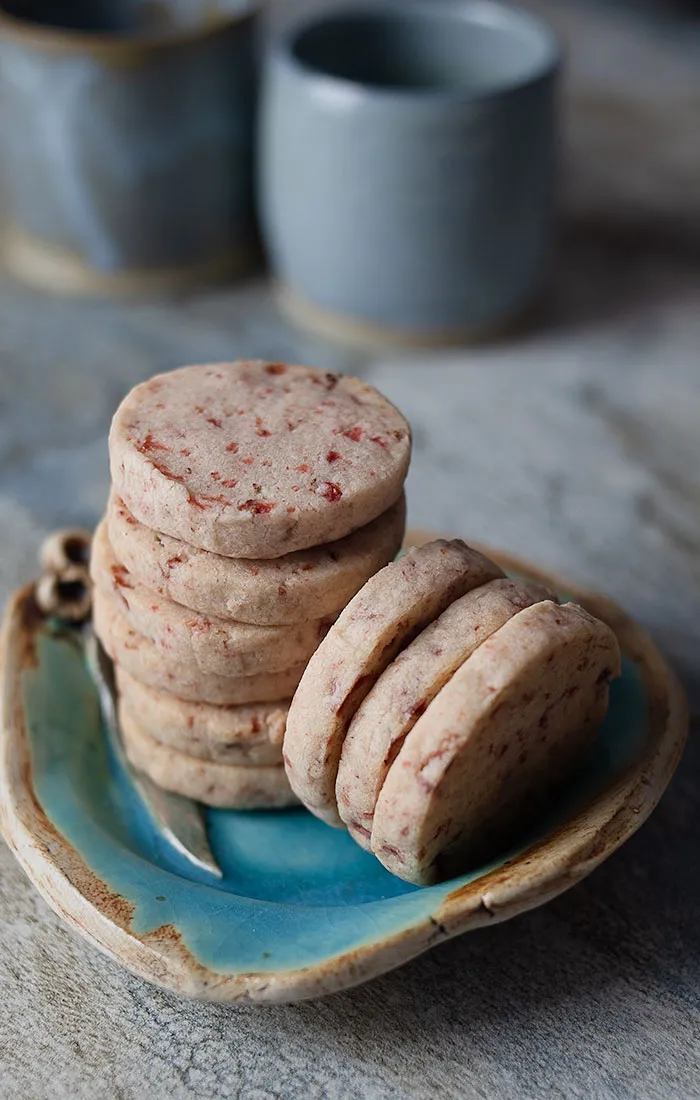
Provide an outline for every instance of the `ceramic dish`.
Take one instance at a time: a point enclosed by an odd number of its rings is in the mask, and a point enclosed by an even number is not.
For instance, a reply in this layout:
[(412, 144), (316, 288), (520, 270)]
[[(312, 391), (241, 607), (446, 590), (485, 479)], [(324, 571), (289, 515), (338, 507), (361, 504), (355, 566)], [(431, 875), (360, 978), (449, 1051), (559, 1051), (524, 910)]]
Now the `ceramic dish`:
[(220, 883), (192, 868), (155, 835), (126, 777), (108, 751), (100, 724), (98, 701), (76, 632), (40, 616), (30, 586), (16, 592), (6, 613), (2, 654), (2, 751), (0, 755), (0, 821), (5, 838), (33, 883), (55, 911), (90, 941), (134, 973), (178, 993), (218, 1001), (294, 1001), (353, 986), (401, 964), (443, 940), (479, 926), (506, 919), (549, 900), (586, 876), (642, 824), (666, 788), (682, 752), (687, 722), (683, 692), (646, 634), (614, 605), (502, 555), (494, 555), (508, 571), (544, 580), (580, 602), (616, 629), (624, 655), (623, 677), (612, 686), (610, 710), (597, 744), (579, 778), (562, 794), (538, 828), (495, 862), (440, 885), (419, 889), (394, 878), (344, 833), (329, 828), (303, 810), (263, 813), (207, 812), (209, 840), (225, 875)]

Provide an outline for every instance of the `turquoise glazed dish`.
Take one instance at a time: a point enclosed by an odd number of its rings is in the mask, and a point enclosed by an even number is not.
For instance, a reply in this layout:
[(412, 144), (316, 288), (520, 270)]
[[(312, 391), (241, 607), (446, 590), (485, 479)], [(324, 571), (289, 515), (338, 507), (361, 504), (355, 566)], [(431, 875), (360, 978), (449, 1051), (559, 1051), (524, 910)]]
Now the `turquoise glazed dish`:
[[(616, 629), (624, 654), (623, 677), (613, 685), (609, 715), (584, 771), (550, 808), (547, 819), (495, 862), (435, 887), (417, 888), (395, 879), (345, 833), (329, 828), (303, 810), (260, 813), (207, 811), (209, 841), (225, 876), (220, 880), (191, 866), (155, 832), (124, 772), (110, 755), (102, 729), (97, 694), (86, 667), (78, 631), (40, 616), (31, 586), (16, 592), (5, 615), (2, 663), (3, 730), (0, 763), (0, 823), (6, 840), (45, 899), (70, 925), (134, 973), (178, 993), (219, 1001), (289, 1001), (320, 995), (360, 983), (463, 931), (507, 918), (550, 899), (585, 876), (633, 833), (654, 808), (678, 762), (687, 728), (683, 694), (650, 640), (609, 601), (558, 585)], [(509, 571), (540, 577), (539, 571), (496, 555)]]

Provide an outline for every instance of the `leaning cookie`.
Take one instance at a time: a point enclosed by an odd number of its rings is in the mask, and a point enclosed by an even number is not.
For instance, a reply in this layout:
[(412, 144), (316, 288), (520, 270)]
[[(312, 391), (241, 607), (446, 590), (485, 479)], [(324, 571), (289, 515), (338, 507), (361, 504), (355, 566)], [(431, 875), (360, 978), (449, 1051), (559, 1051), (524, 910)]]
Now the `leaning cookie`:
[(284, 743), (284, 757), (290, 783), (304, 805), (327, 823), (342, 826), (336, 803), (335, 784), (343, 742), (353, 716), (382, 672), (405, 645), (464, 593), (502, 575), (500, 567), (459, 540), (439, 540), (411, 550), (370, 579), (341, 614), (310, 661), (290, 707)]
[(127, 755), (132, 765), (146, 774), (160, 787), (212, 807), (241, 810), (280, 808), (295, 805), (297, 801), (289, 786), (282, 766), (252, 766), (244, 767), (204, 761), (184, 754), (153, 739), (142, 730), (128, 707), (121, 705), (120, 710), (120, 723)]
[(342, 748), (336, 785), (336, 792), (339, 814), (358, 843), (369, 850), (374, 810), (380, 790), (405, 738), (436, 695), (454, 673), (481, 644), (518, 612), (536, 602), (556, 598), (542, 585), (500, 578), (472, 590), (453, 603), (410, 644), (385, 670), (362, 703), (351, 723)]
[(139, 584), (199, 613), (265, 626), (303, 622), (337, 615), (368, 579), (395, 557), (401, 546), (405, 527), (405, 495), (380, 516), (343, 539), (271, 559), (245, 559), (226, 557), (199, 549), (172, 537), (152, 530), (138, 522), (120, 498), (113, 494), (107, 509), (109, 536), (115, 555)]
[(141, 683), (117, 665), (115, 672), (120, 695), (131, 713), (137, 715), (140, 728), (155, 740), (186, 754), (216, 763), (241, 766), (282, 764), (282, 745), (288, 708), (288, 701), (228, 706), (222, 706), (186, 701), (166, 692), (159, 692)]
[(92, 578), (104, 601), (122, 615), (132, 629), (151, 640), (168, 660), (190, 665), (205, 674), (245, 676), (276, 672), (307, 661), (325, 635), (332, 620), (325, 619), (281, 626), (261, 626), (210, 617), (189, 610), (139, 584), (115, 556), (108, 538), (106, 523), (102, 521), (95, 532), (90, 567)]
[(101, 592), (96, 589), (93, 600), (93, 623), (95, 632), (109, 656), (136, 679), (158, 691), (169, 692), (182, 699), (219, 705), (233, 705), (284, 700), (291, 698), (306, 666), (302, 663), (275, 673), (260, 673), (249, 677), (226, 676), (203, 672), (189, 664), (175, 661), (167, 657), (148, 639), (134, 631), (120, 614), (107, 604)]
[(545, 811), (549, 794), (579, 766), (606, 712), (610, 680), (621, 674), (619, 646), (611, 629), (576, 605), (542, 602), (517, 613), (476, 650), (445, 685), (407, 735), (376, 800), (371, 836), (371, 849), (391, 872), (412, 883), (427, 884), (467, 869), (511, 842), (513, 829)]
[(409, 464), (411, 447), (409, 426), (397, 409), (373, 387), (358, 379), (309, 368), (254, 360), (188, 367), (155, 377), (134, 388), (117, 408), (108, 440), (113, 486), (137, 520), (149, 527), (206, 550), (233, 557), (272, 558), (339, 539), (376, 519), (399, 499)]

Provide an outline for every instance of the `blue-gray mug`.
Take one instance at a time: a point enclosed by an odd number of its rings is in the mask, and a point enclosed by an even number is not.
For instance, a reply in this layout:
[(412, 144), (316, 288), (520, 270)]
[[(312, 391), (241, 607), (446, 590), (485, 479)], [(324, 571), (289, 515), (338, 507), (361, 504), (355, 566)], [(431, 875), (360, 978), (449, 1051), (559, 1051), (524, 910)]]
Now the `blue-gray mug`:
[(48, 289), (102, 294), (173, 290), (249, 267), (257, 251), (253, 189), (253, 143), (257, 71), (256, 12), (239, 0), (115, 0), (0, 0), (0, 262), (22, 279)]
[(495, 0), (408, 0), (323, 12), (283, 30), (270, 43), (264, 68), (259, 141), (260, 214), (263, 234), (284, 306), (306, 325), (341, 338), (426, 343), (455, 341), (487, 333), (515, 320), (537, 300), (547, 273), (553, 227), (557, 156), (556, 89), (560, 55), (555, 34), (538, 17)]

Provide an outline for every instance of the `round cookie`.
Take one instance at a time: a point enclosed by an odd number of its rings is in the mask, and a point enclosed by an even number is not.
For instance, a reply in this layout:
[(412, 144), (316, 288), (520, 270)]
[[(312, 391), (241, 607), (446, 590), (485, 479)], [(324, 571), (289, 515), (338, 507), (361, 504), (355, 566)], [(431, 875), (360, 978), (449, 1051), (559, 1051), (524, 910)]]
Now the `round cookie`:
[(109, 537), (117, 559), (124, 564), (140, 584), (175, 602), (204, 614), (267, 626), (302, 622), (336, 615), (370, 577), (395, 557), (401, 546), (405, 527), (405, 498), (402, 492), (398, 501), (379, 517), (341, 540), (285, 555), (277, 559), (237, 559), (207, 552), (167, 535), (157, 533), (139, 523), (118, 496), (112, 493), (107, 510)]
[(350, 723), (361, 702), (398, 652), (453, 602), (469, 590), (503, 575), (501, 568), (460, 540), (440, 540), (412, 549), (371, 578), (345, 608), (309, 662), (290, 707), (284, 743), (284, 758), (291, 786), (308, 809), (328, 823), (342, 827), (335, 798), (335, 783), (343, 742)]
[(254, 766), (242, 767), (205, 761), (192, 757), (160, 743), (146, 734), (135, 719), (128, 707), (119, 706), (120, 723), (127, 755), (131, 763), (160, 787), (212, 807), (241, 810), (280, 808), (295, 805), (297, 801), (288, 784), (283, 766)]
[(192, 366), (155, 377), (131, 390), (117, 410), (111, 426), (109, 441), (112, 484), (135, 518), (147, 526), (212, 552), (240, 558), (272, 558), (342, 538), (377, 518), (398, 500), (408, 468), (411, 446), (409, 426), (399, 411), (371, 386), (360, 380), (309, 368), (254, 360), (220, 364)]
[(190, 756), (217, 763), (241, 766), (282, 764), (282, 745), (289, 702), (263, 703), (233, 706), (216, 706), (182, 700), (166, 692), (158, 692), (138, 682), (122, 668), (116, 667), (116, 678), (121, 698), (131, 713), (137, 715), (140, 728), (153, 739)]
[(137, 583), (126, 567), (117, 561), (108, 538), (106, 525), (103, 520), (95, 531), (90, 566), (93, 581), (107, 604), (112, 604), (136, 632), (150, 639), (163, 655), (177, 662), (191, 664), (204, 673), (228, 676), (249, 676), (264, 672), (276, 672), (307, 661), (325, 635), (331, 623), (330, 619), (280, 626), (263, 627), (205, 616), (187, 609)]
[(384, 671), (360, 706), (351, 723), (343, 744), (336, 783), (336, 794), (339, 814), (356, 841), (369, 851), (374, 807), (386, 776), (406, 736), (441, 688), (479, 645), (522, 609), (538, 601), (556, 599), (543, 585), (501, 578), (489, 582), (469, 592), (453, 603), (412, 642)]
[(289, 669), (274, 673), (260, 673), (250, 677), (221, 676), (214, 673), (205, 673), (191, 665), (173, 660), (162, 653), (151, 641), (130, 628), (122, 616), (114, 611), (101, 592), (95, 590), (93, 600), (93, 624), (95, 632), (109, 656), (136, 679), (159, 691), (169, 692), (185, 700), (227, 706), (289, 699), (293, 695), (306, 665), (298, 664)]
[(371, 836), (371, 849), (391, 872), (412, 883), (428, 884), (491, 857), (512, 839), (512, 830), (544, 810), (551, 790), (562, 783), (581, 761), (606, 713), (610, 680), (620, 674), (620, 649), (612, 630), (576, 605), (541, 602), (519, 612), (482, 644), (453, 675), (407, 735), (377, 798)]

